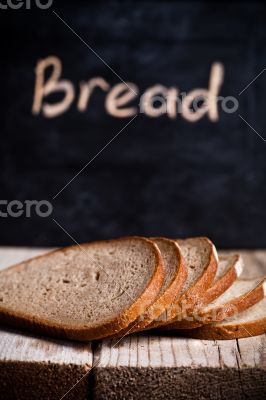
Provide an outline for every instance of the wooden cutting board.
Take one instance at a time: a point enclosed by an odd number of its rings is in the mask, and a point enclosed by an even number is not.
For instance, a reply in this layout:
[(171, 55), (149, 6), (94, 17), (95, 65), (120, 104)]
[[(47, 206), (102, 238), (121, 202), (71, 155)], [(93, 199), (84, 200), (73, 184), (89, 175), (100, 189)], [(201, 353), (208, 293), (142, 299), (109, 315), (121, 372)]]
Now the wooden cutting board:
[[(100, 400), (115, 400), (184, 399), (263, 399), (266, 395), (266, 345), (265, 335), (244, 339), (224, 341), (208, 341), (143, 334), (130, 336), (120, 340), (105, 340), (92, 345), (39, 337), (1, 327), (0, 332), (0, 399), (29, 400), (34, 399), (72, 399), (79, 400), (89, 398)], [(4, 268), (15, 263), (47, 251), (43, 249), (15, 248), (0, 248), (0, 268)], [(266, 273), (266, 251), (242, 251), (246, 266), (245, 276), (260, 276)]]

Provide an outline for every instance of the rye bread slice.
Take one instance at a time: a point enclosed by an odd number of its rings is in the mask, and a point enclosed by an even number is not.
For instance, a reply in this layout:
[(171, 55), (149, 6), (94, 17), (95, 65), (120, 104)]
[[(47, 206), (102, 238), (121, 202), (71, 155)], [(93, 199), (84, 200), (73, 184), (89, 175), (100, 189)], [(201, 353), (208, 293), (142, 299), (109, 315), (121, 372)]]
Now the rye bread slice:
[[(222, 321), (235, 315), (247, 309), (262, 300), (264, 296), (265, 279), (258, 278), (254, 279), (237, 279), (223, 294), (208, 305), (201, 309), (193, 313), (193, 318), (201, 325), (211, 324), (212, 323)], [(183, 329), (185, 325), (181, 326), (177, 323), (174, 323), (164, 328), (167, 330)]]
[(155, 301), (147, 310), (143, 309), (143, 313), (125, 329), (118, 333), (117, 337), (121, 337), (145, 329), (152, 321), (160, 316), (176, 297), (177, 295), (182, 289), (187, 277), (187, 270), (179, 247), (175, 241), (164, 238), (150, 238), (158, 247), (161, 253), (165, 271), (165, 275), (164, 282), (158, 295)]
[(208, 339), (221, 340), (243, 338), (260, 335), (266, 333), (266, 299), (265, 294), (263, 299), (251, 307), (244, 311), (234, 316), (223, 321), (203, 326), (197, 329), (190, 330), (186, 331), (180, 331), (185, 335), (193, 338), (204, 339)]
[(217, 298), (225, 292), (233, 283), (236, 279), (240, 277), (243, 271), (244, 265), (242, 257), (238, 254), (234, 254), (226, 256), (220, 256), (219, 258), (218, 267), (214, 282), (212, 286), (208, 289), (206, 293), (202, 299), (202, 305), (208, 304)]
[(185, 283), (182, 288), (181, 292), (177, 293), (176, 299), (170, 304), (165, 313), (163, 313), (146, 328), (149, 329), (167, 325), (177, 319), (185, 313), (191, 312), (194, 308), (201, 300), (207, 290), (212, 284), (217, 271), (218, 257), (216, 249), (213, 243), (207, 237), (197, 237), (182, 240), (178, 239), (176, 241), (179, 246), (186, 265), (188, 275)]
[(24, 328), (41, 333), (76, 340), (89, 340), (98, 339), (115, 333), (126, 327), (139, 316), (142, 310), (154, 302), (161, 288), (164, 278), (164, 272), (162, 260), (158, 247), (150, 240), (138, 237), (132, 237), (106, 241), (93, 242), (79, 246), (74, 246), (52, 252), (46, 255), (29, 260), (9, 268), (0, 272), (0, 323), (20, 328)]
[(204, 294), (191, 314), (188, 314), (186, 319), (180, 320), (166, 326), (165, 329), (193, 329), (198, 327), (202, 325), (202, 323), (198, 321), (197, 317), (198, 313), (202, 308), (210, 303), (223, 294), (240, 276), (243, 270), (243, 262), (242, 257), (238, 254), (235, 254), (227, 256), (220, 256), (216, 276), (213, 284)]

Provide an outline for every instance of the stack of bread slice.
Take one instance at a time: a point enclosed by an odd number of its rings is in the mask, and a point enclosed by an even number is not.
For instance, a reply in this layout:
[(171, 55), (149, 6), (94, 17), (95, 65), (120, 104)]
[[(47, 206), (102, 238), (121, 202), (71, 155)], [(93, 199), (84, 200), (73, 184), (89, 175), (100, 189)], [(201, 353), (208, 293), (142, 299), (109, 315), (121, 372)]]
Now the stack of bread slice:
[(10, 267), (0, 272), (0, 323), (6, 325), (56, 337), (85, 341), (111, 337), (122, 337), (132, 333), (155, 329), (159, 332), (166, 331), (203, 339), (230, 339), (262, 334), (266, 332), (265, 294), (266, 288), (265, 277), (246, 280), (240, 278), (244, 263), (238, 254), (219, 257), (214, 245), (208, 238), (202, 237), (183, 239), (128, 237), (114, 240), (95, 242), (64, 248)]

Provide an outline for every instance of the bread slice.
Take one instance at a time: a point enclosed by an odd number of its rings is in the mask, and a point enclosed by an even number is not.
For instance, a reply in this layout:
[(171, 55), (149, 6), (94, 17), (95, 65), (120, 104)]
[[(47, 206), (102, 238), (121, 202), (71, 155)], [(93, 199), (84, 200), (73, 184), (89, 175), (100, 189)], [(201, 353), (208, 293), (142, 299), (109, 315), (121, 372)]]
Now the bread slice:
[(164, 271), (161, 256), (158, 248), (152, 241), (138, 237), (132, 237), (106, 241), (100, 241), (58, 250), (43, 256), (29, 260), (0, 272), (0, 323), (27, 329), (54, 336), (76, 340), (89, 340), (98, 339), (115, 333), (126, 327), (139, 316), (142, 310), (154, 302), (161, 288), (164, 278)]
[(218, 266), (217, 273), (213, 284), (207, 291), (202, 300), (202, 305), (208, 304), (217, 298), (225, 292), (233, 283), (236, 279), (240, 277), (244, 269), (244, 265), (242, 257), (238, 254), (234, 254), (226, 256), (220, 256)]
[(182, 331), (182, 333), (190, 337), (202, 339), (210, 339), (219, 340), (243, 338), (253, 336), (261, 335), (266, 333), (266, 296), (262, 300), (246, 310), (230, 318), (223, 321), (200, 327), (200, 328), (187, 331)]
[(224, 293), (236, 280), (241, 274), (243, 270), (243, 262), (242, 257), (238, 254), (235, 254), (227, 256), (220, 256), (219, 259), (218, 268), (214, 283), (206, 292), (202, 297), (198, 303), (196, 309), (196, 313), (194, 309), (193, 312), (184, 319), (175, 321), (175, 322), (166, 326), (165, 329), (193, 329), (198, 327), (202, 325), (202, 324), (197, 318), (199, 310), (205, 306), (213, 301)]
[[(231, 317), (247, 309), (262, 300), (264, 296), (265, 279), (258, 278), (256, 279), (237, 279), (229, 289), (224, 292), (221, 296), (205, 307), (193, 313), (193, 318), (197, 320), (202, 326), (214, 322), (218, 322)], [(179, 329), (184, 327), (174, 323), (165, 328), (168, 330)]]
[(116, 336), (122, 337), (122, 336), (143, 330), (155, 319), (160, 316), (176, 297), (181, 290), (187, 278), (187, 270), (179, 247), (175, 241), (164, 238), (150, 238), (159, 248), (162, 258), (165, 270), (165, 279), (157, 298), (155, 301), (147, 310), (143, 309), (143, 312), (137, 320), (132, 322), (128, 327), (121, 331)]
[(188, 274), (187, 279), (181, 291), (177, 294), (176, 298), (172, 304), (170, 304), (166, 311), (150, 324), (147, 328), (150, 329), (169, 324), (171, 322), (175, 321), (175, 318), (180, 319), (179, 316), (186, 312), (192, 311), (196, 305), (200, 302), (206, 291), (212, 285), (217, 269), (218, 257), (216, 249), (213, 243), (207, 237), (198, 237), (180, 240), (180, 239), (175, 240), (179, 246), (186, 265)]

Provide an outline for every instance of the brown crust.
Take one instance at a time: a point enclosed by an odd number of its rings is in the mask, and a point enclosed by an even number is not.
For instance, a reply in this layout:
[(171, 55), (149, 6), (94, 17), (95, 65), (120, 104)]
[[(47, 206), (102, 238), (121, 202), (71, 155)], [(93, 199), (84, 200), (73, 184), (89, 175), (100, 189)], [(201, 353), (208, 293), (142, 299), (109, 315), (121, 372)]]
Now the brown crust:
[(187, 278), (187, 269), (185, 265), (184, 260), (182, 256), (181, 251), (178, 245), (175, 241), (169, 239), (163, 238), (156, 238), (152, 239), (156, 244), (156, 240), (164, 241), (170, 244), (175, 247), (176, 253), (178, 260), (179, 268), (177, 268), (176, 274), (171, 283), (161, 296), (155, 301), (153, 305), (149, 308), (144, 320), (143, 320), (138, 324), (136, 329), (138, 329), (133, 332), (144, 329), (160, 316), (162, 314), (162, 310), (164, 310), (172, 303), (183, 286)]
[(165, 238), (160, 237), (156, 238), (150, 238), (156, 245), (156, 241), (162, 241), (172, 246), (176, 254), (177, 260), (177, 266), (175, 275), (171, 282), (165, 291), (160, 296), (160, 293), (158, 297), (152, 305), (146, 310), (145, 314), (140, 316), (137, 320), (132, 322), (127, 328), (119, 332), (115, 337), (120, 337), (137, 332), (143, 330), (162, 314), (163, 310), (165, 310), (173, 301), (176, 297), (177, 293), (181, 290), (186, 280), (187, 276), (187, 270), (179, 247), (175, 241)]
[(210, 323), (214, 322), (218, 322), (231, 317), (237, 313), (239, 313), (247, 309), (262, 300), (264, 296), (263, 286), (263, 282), (260, 282), (255, 288), (244, 294), (231, 300), (223, 305), (212, 308), (208, 311), (204, 312), (203, 310), (198, 313), (200, 320), (204, 325)]
[(202, 323), (198, 322), (193, 319), (193, 315), (192, 317), (189, 316), (188, 318), (192, 318), (190, 319), (192, 320), (186, 320), (176, 321), (172, 323), (161, 327), (160, 330), (160, 331), (179, 330), (190, 329), (194, 329), (202, 326)]
[(266, 318), (262, 318), (264, 319), (257, 320), (242, 324), (222, 325), (223, 324), (211, 325), (206, 325), (194, 330), (188, 330), (180, 331), (181, 334), (192, 338), (204, 339), (209, 340), (207, 339), (221, 340), (243, 338), (265, 334), (266, 332)]
[[(240, 259), (240, 254), (236, 254), (228, 257), (233, 257), (232, 264), (230, 268), (208, 289), (202, 298), (200, 304), (196, 307), (202, 307), (212, 302), (226, 291), (235, 281), (238, 277), (236, 269), (236, 266)], [(194, 317), (192, 312), (192, 315), (188, 316), (186, 320), (175, 321), (175, 322), (164, 327), (163, 326), (163, 330), (189, 329), (194, 329), (203, 326), (201, 322), (197, 321), (197, 317)], [(220, 260), (228, 258), (226, 256), (222, 256)]]
[[(130, 323), (138, 317), (145, 306), (148, 307), (156, 298), (164, 281), (164, 269), (162, 259), (158, 248), (151, 240), (141, 237), (126, 237), (124, 238), (93, 242), (82, 245), (82, 248), (92, 246), (99, 245), (116, 241), (133, 240), (131, 239), (139, 240), (148, 244), (155, 256), (157, 265), (147, 287), (131, 306), (126, 309), (118, 316), (102, 324), (96, 325), (92, 327), (76, 326), (66, 326), (62, 324), (58, 324), (44, 319), (18, 312), (14, 313), (7, 310), (0, 306), (0, 323), (6, 324), (18, 328), (25, 328), (40, 333), (46, 334), (57, 337), (83, 341), (98, 339), (114, 334), (122, 329), (126, 328)], [(4, 270), (4, 271), (22, 267), (24, 262)], [(61, 249), (48, 253), (49, 256), (55, 253), (65, 251), (65, 249)], [(35, 258), (34, 260), (45, 258), (47, 254)], [(76, 249), (81, 246), (69, 246), (68, 248)]]
[(169, 330), (186, 329), (186, 330), (193, 329), (216, 322), (219, 322), (231, 317), (251, 307), (263, 299), (264, 295), (263, 285), (263, 281), (255, 287), (255, 288), (244, 294), (240, 296), (235, 298), (228, 302), (220, 306), (212, 308), (207, 312), (201, 311), (197, 312), (197, 317), (194, 315), (195, 321), (178, 321), (164, 328), (165, 330)]
[(189, 304), (193, 307), (201, 302), (201, 299), (204, 295), (206, 291), (212, 284), (214, 280), (217, 270), (218, 265), (218, 261), (215, 248), (213, 243), (209, 239), (205, 237), (204, 240), (209, 243), (210, 248), (209, 261), (203, 273), (199, 279), (195, 282), (193, 286), (189, 288), (187, 292), (184, 294), (180, 300), (181, 302), (184, 301)]
[[(186, 304), (186, 312), (188, 313), (192, 312), (194, 308), (200, 303), (202, 298), (208, 289), (212, 284), (216, 274), (218, 262), (217, 257), (216, 250), (213, 243), (209, 239), (205, 237), (199, 237), (198, 239), (204, 240), (208, 246), (209, 250), (209, 260), (202, 274), (198, 279), (182, 296), (177, 298), (171, 308), (170, 313), (168, 309), (167, 320), (161, 321), (155, 321), (147, 328), (151, 329), (167, 325), (180, 319), (180, 313), (183, 305)], [(177, 245), (179, 240), (176, 238)]]
[[(235, 281), (238, 277), (238, 276), (236, 268), (237, 263), (240, 261), (241, 257), (239, 254), (235, 254), (232, 256), (227, 256), (233, 258), (232, 264), (230, 268), (224, 273), (224, 275), (219, 278), (207, 291), (203, 298), (203, 302), (202, 305), (206, 305), (212, 302), (213, 301), (225, 292)], [(219, 260), (224, 260), (228, 258), (226, 256), (222, 256)]]

